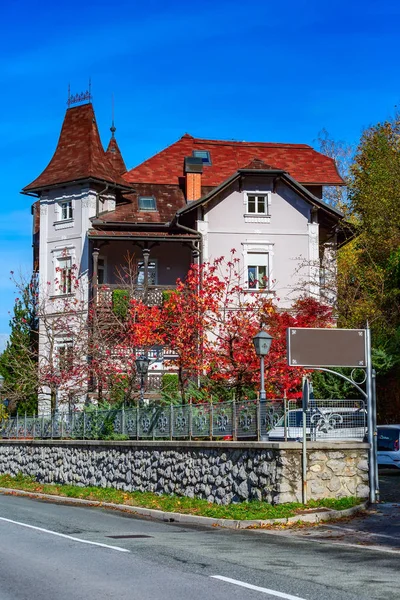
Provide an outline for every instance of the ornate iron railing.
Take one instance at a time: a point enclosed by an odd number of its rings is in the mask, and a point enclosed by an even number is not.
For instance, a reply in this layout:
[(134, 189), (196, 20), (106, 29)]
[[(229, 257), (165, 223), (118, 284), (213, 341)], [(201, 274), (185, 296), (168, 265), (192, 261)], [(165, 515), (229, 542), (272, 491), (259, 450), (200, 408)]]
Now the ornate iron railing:
[(129, 286), (131, 287), (115, 284), (99, 284), (97, 290), (97, 301), (98, 307), (111, 308), (113, 301), (113, 294), (114, 290), (126, 289), (132, 299), (141, 300), (149, 306), (158, 306), (162, 305), (163, 299), (163, 292), (175, 289), (176, 285), (148, 285), (146, 289), (143, 285)]
[[(258, 440), (268, 438), (272, 440), (301, 440), (303, 429), (302, 425), (303, 413), (295, 401), (270, 400), (265, 403), (254, 401), (186, 404), (182, 405), (165, 405), (155, 404), (142, 407), (126, 407), (104, 411), (91, 406), (81, 412), (61, 413), (56, 416), (45, 415), (16, 417), (0, 422), (0, 437), (7, 439), (44, 439), (48, 438), (69, 439), (95, 439), (172, 440), (176, 439), (201, 440)], [(310, 440), (341, 439), (363, 440), (366, 432), (366, 409), (363, 401), (313, 400), (306, 414), (306, 435)]]

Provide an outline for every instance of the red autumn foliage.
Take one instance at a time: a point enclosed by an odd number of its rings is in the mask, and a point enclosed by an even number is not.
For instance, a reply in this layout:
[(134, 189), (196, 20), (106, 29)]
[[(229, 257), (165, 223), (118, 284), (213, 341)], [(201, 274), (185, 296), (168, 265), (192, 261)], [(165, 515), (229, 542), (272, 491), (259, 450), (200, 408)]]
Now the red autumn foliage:
[(177, 370), (182, 394), (190, 380), (196, 380), (198, 376), (213, 383), (220, 383), (234, 390), (239, 399), (247, 387), (258, 389), (260, 381), (260, 364), (254, 350), (252, 338), (261, 328), (265, 328), (274, 338), (270, 351), (265, 360), (266, 397), (273, 398), (282, 397), (285, 392), (289, 399), (299, 395), (304, 369), (288, 367), (286, 356), (286, 331), (288, 327), (326, 327), (332, 324), (331, 308), (309, 298), (298, 299), (289, 310), (281, 310), (267, 294), (250, 292), (242, 287), (238, 270), (239, 260), (232, 255), (228, 263), (221, 258), (211, 263), (193, 265), (184, 281), (178, 280), (176, 290), (167, 297), (161, 307), (148, 307), (143, 302), (131, 300), (128, 317), (119, 336), (118, 342), (109, 353), (106, 370), (103, 355), (100, 367), (102, 376), (134, 374), (137, 351), (155, 346), (167, 346), (176, 357), (169, 363)]

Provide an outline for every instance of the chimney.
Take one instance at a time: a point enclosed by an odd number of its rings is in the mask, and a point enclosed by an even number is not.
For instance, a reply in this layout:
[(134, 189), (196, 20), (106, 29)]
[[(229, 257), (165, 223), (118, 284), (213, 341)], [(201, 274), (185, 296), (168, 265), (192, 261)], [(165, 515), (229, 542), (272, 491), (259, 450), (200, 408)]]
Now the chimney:
[(186, 198), (187, 202), (196, 201), (201, 197), (201, 179), (203, 168), (203, 163), (202, 158), (199, 158), (190, 156), (185, 158), (184, 164), (185, 178), (185, 186)]

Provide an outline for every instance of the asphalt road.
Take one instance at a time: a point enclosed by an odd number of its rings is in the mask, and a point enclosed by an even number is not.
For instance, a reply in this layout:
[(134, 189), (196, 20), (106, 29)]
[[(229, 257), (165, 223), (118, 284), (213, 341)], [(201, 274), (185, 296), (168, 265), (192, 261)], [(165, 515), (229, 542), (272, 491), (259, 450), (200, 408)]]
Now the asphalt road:
[(381, 501), (393, 503), (400, 502), (400, 469), (379, 469), (379, 474), (380, 496)]
[(0, 600), (93, 600), (117, 598), (121, 600), (180, 600), (282, 598), (289, 600), (340, 600), (387, 599), (397, 597), (400, 586), (400, 551), (384, 544), (378, 549), (307, 538), (299, 531), (239, 531), (183, 526), (134, 517), (94, 508), (85, 508), (51, 504), (20, 497), (0, 496)]

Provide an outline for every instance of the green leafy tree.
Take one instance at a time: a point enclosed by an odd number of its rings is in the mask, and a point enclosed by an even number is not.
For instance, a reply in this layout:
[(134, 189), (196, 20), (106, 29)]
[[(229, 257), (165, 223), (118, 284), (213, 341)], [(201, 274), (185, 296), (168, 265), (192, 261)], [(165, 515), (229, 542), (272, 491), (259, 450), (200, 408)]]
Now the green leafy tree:
[(0, 373), (4, 378), (2, 397), (9, 401), (9, 412), (17, 411), (21, 413), (27, 412), (31, 414), (37, 410), (38, 378), (37, 353), (37, 335), (38, 325), (36, 315), (37, 285), (36, 281), (33, 277), (29, 284), (20, 289), (20, 296), (15, 299), (12, 317), (10, 321), (11, 333), (6, 347), (0, 358)]
[(349, 206), (356, 233), (355, 238), (340, 251), (338, 257), (338, 300), (339, 326), (350, 327), (365, 327), (367, 320), (372, 328), (373, 362), (377, 371), (378, 407), (381, 420), (397, 419), (400, 412), (400, 189), (400, 115), (396, 114), (392, 119), (371, 127), (363, 133), (350, 170), (349, 185)]

